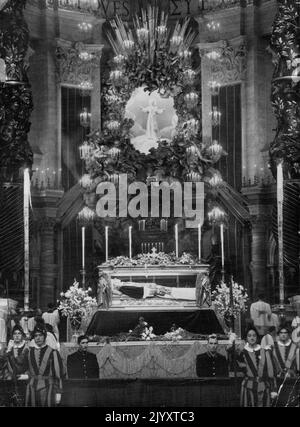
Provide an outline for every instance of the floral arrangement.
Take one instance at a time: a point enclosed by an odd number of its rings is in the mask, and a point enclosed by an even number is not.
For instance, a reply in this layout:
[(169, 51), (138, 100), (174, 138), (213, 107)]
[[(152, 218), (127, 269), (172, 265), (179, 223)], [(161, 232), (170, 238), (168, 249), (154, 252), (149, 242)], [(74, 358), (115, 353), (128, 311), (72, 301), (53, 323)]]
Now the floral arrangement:
[(192, 255), (188, 253), (183, 253), (181, 257), (176, 257), (175, 253), (167, 254), (163, 252), (156, 253), (140, 254), (135, 257), (131, 259), (127, 257), (121, 256), (111, 259), (107, 262), (102, 264), (103, 267), (124, 267), (143, 266), (141, 267), (156, 265), (164, 266), (177, 265), (195, 265), (198, 263), (198, 259)]
[(212, 300), (216, 308), (220, 315), (225, 317), (229, 315), (230, 316), (234, 316), (234, 318), (237, 318), (238, 314), (245, 311), (247, 309), (248, 295), (243, 286), (242, 286), (237, 283), (233, 282), (231, 286), (232, 286), (232, 303), (231, 300), (231, 292), (230, 287), (225, 284), (227, 283), (221, 282), (216, 289), (212, 294)]
[[(137, 179), (146, 180), (148, 176), (197, 181), (211, 170), (211, 166), (219, 160), (221, 154), (217, 157), (210, 149), (210, 141), (203, 143), (201, 128), (201, 91), (200, 64), (196, 55), (194, 55), (193, 43), (197, 35), (192, 28), (190, 19), (178, 22), (172, 31), (168, 26), (168, 17), (157, 8), (149, 6), (147, 10), (142, 11), (142, 15), (135, 17), (132, 30), (122, 19), (116, 18), (106, 33), (115, 55), (109, 62), (103, 75), (102, 118), (103, 126), (101, 130), (94, 130), (88, 135), (91, 151), (85, 160), (87, 170), (93, 182), (89, 191), (94, 192), (101, 181), (113, 181), (115, 176), (126, 172), (129, 182)], [(131, 144), (132, 128), (136, 122), (126, 116), (126, 106), (135, 90), (142, 87), (146, 93), (158, 92), (162, 98), (172, 97), (178, 120), (175, 134), (171, 140), (159, 139), (157, 148), (152, 148), (148, 154), (141, 153)]]
[(182, 340), (185, 333), (184, 329), (180, 328), (179, 328), (174, 331), (170, 332), (168, 332), (164, 335), (165, 339), (169, 340), (176, 341)]
[(147, 341), (154, 339), (156, 336), (153, 332), (153, 328), (151, 325), (148, 329), (148, 327), (145, 328), (143, 333), (141, 335), (141, 339)]
[(79, 329), (81, 324), (82, 320), (86, 318), (92, 314), (97, 305), (96, 299), (90, 296), (91, 288), (85, 290), (79, 287), (79, 283), (75, 280), (73, 284), (67, 292), (60, 294), (61, 298), (60, 303), (58, 308), (63, 316), (69, 317), (71, 324), (75, 329)]

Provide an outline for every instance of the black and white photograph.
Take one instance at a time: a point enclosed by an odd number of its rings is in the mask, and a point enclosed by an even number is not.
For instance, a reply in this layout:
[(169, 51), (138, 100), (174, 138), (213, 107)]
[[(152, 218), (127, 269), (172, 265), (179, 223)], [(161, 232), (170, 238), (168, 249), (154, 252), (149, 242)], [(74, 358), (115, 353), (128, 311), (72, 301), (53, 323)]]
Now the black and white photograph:
[(300, 0), (0, 0), (0, 408), (98, 408), (101, 420), (106, 423), (128, 422), (132, 424), (181, 422), (199, 424), (201, 408), (300, 407)]

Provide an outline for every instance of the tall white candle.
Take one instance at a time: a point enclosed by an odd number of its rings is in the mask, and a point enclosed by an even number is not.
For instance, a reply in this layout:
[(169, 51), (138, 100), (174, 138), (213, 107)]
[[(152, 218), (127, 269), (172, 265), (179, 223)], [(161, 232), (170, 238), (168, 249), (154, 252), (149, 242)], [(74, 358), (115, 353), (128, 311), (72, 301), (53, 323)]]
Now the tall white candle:
[(280, 300), (280, 304), (284, 304), (285, 297), (284, 284), (284, 267), (283, 244), (283, 212), (284, 190), (284, 185), (283, 174), (282, 161), (277, 166), (277, 212), (278, 234), (278, 254), (279, 286)]
[(29, 280), (30, 270), (29, 247), (29, 216), (30, 194), (30, 179), (29, 170), (26, 168), (24, 171), (24, 177), (23, 198), (24, 196), (23, 202), (24, 230), (24, 307), (25, 311), (29, 311)]
[(110, 227), (106, 226), (105, 229), (105, 257), (107, 263), (108, 260), (108, 228)]
[(175, 252), (177, 259), (179, 255), (178, 244), (178, 224), (176, 224), (175, 227)]
[(201, 262), (201, 224), (198, 224), (198, 254), (199, 262)]
[(220, 228), (221, 240), (221, 252), (222, 268), (222, 279), (224, 282), (224, 271), (225, 273), (224, 267), (225, 263), (224, 262), (224, 224), (221, 224)]
[(85, 270), (85, 227), (82, 227), (82, 270)]
[(129, 226), (129, 257), (131, 260), (132, 256), (132, 226)]

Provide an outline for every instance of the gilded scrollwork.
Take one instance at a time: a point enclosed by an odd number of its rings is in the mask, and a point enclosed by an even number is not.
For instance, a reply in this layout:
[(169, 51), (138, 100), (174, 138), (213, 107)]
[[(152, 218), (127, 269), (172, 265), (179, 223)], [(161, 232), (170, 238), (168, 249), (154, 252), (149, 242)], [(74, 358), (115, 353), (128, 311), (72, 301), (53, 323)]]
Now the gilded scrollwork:
[[(216, 43), (209, 43), (199, 44), (199, 50), (201, 56), (210, 68), (212, 79), (218, 81), (222, 86), (244, 80), (246, 75), (247, 65), (247, 51), (246, 42), (243, 38), (237, 45), (233, 43), (223, 40)], [(212, 54), (213, 52), (216, 56), (215, 60)]]
[(101, 55), (103, 46), (101, 45), (88, 45), (80, 42), (72, 43), (66, 41), (58, 40), (57, 43), (56, 55), (57, 61), (57, 72), (58, 82), (78, 86), (83, 82), (91, 80), (91, 76), (94, 69), (100, 66)]
[(300, 64), (299, 45), (300, 41), (299, 18), (299, 10), (293, 0), (280, 0), (278, 11), (274, 21), (269, 50), (273, 57), (274, 70), (272, 86), (272, 103), (274, 112), (278, 122), (275, 139), (271, 144), (270, 149), (271, 164), (273, 175), (276, 176), (276, 167), (278, 160), (284, 160), (283, 168), (286, 179), (299, 179), (300, 175), (300, 84)]

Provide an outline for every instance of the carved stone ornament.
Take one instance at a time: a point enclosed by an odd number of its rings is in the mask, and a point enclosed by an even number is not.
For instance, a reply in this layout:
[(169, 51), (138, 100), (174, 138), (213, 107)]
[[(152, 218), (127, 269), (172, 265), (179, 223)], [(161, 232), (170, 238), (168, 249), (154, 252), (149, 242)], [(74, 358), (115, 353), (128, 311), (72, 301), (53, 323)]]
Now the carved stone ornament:
[[(238, 44), (235, 42), (230, 42), (223, 40), (219, 42), (211, 43), (200, 43), (198, 46), (201, 57), (206, 61), (211, 69), (212, 78), (224, 85), (244, 80), (246, 76), (246, 64), (247, 51), (245, 39), (239, 37)], [(216, 52), (220, 56), (215, 59), (209, 59), (207, 55), (211, 52)]]
[(59, 39), (57, 42), (56, 56), (57, 60), (57, 66), (58, 82), (78, 86), (83, 82), (91, 80), (92, 71), (100, 66), (100, 62), (103, 46), (104, 45), (84, 44), (80, 42), (73, 43)]

